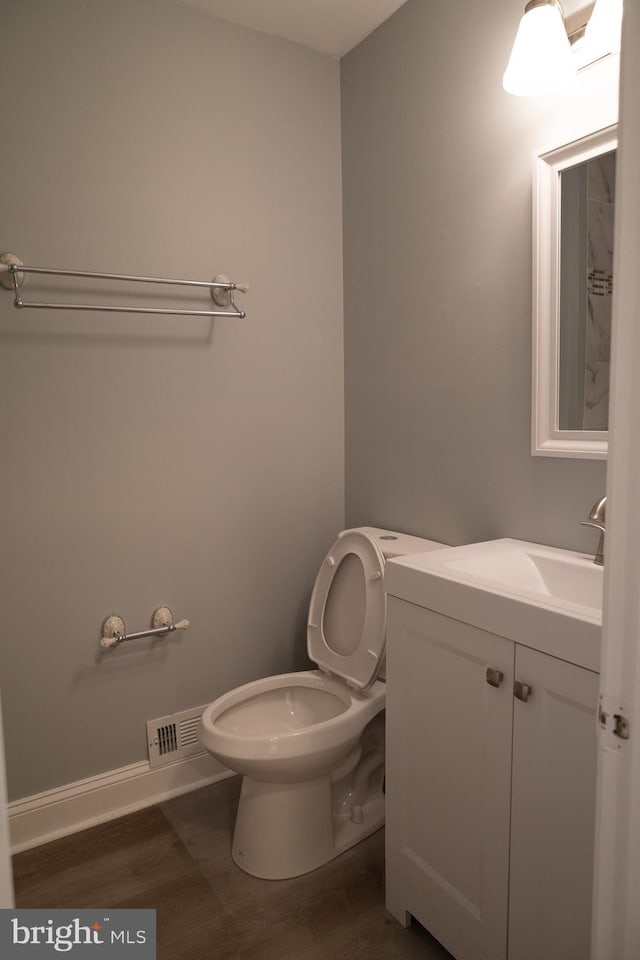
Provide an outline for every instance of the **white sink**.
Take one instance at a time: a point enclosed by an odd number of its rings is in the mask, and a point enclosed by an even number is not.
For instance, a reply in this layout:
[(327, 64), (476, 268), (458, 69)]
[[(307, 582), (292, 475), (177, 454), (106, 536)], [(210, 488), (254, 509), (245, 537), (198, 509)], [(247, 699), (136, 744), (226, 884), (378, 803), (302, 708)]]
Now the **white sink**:
[(602, 618), (603, 568), (594, 564), (592, 556), (552, 547), (509, 539), (502, 539), (398, 558), (386, 564), (385, 583), (388, 594), (431, 608), (436, 611), (595, 670), (599, 669), (600, 638)]
[(443, 562), (443, 570), (450, 571), (452, 575), (461, 574), (483, 583), (490, 583), (506, 592), (545, 598), (554, 603), (576, 605), (592, 610), (596, 615), (602, 611), (603, 568), (594, 564), (591, 557), (565, 550), (556, 549), (514, 540), (502, 540), (460, 548), (455, 558)]

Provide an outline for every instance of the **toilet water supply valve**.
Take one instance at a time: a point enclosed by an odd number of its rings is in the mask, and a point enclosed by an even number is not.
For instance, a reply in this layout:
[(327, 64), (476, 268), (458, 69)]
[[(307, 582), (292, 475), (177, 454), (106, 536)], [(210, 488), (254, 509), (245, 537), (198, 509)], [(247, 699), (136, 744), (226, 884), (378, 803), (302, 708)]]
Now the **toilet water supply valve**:
[(175, 623), (172, 611), (167, 607), (160, 607), (155, 610), (152, 619), (152, 627), (148, 630), (127, 634), (124, 621), (120, 616), (113, 614), (107, 617), (102, 624), (102, 636), (100, 642), (101, 646), (108, 649), (115, 647), (124, 642), (147, 637), (163, 637), (177, 630), (185, 630), (189, 628), (191, 622), (187, 619), (183, 619)]

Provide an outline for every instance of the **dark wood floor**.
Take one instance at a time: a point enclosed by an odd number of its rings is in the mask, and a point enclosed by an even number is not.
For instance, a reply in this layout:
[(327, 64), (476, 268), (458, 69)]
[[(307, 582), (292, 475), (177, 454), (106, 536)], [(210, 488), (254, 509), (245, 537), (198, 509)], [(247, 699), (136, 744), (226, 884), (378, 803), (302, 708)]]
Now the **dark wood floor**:
[(451, 960), (450, 955), (416, 923), (405, 931), (384, 909), (384, 838), (382, 829), (324, 867), (303, 877), (284, 881), (262, 881), (244, 874), (231, 860), (230, 845), (239, 785), (235, 778), (14, 856), (16, 906), (27, 908), (116, 908), (149, 907), (157, 909), (158, 960), (391, 960)]

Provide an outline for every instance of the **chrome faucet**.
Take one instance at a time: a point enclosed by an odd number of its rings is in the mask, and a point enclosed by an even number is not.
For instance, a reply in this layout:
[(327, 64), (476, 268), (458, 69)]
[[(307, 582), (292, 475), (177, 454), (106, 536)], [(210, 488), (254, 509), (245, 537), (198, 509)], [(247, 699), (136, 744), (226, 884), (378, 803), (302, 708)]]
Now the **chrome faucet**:
[(605, 528), (606, 496), (604, 496), (592, 506), (587, 519), (580, 521), (581, 525), (594, 527), (601, 531), (599, 540), (593, 562), (598, 565), (604, 565), (604, 548)]

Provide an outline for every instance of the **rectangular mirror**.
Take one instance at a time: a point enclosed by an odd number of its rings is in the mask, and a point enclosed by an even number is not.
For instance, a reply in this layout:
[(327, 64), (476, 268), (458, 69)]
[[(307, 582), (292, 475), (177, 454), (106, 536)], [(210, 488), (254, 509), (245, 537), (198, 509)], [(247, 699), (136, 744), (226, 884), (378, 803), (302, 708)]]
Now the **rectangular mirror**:
[(613, 125), (581, 139), (535, 157), (534, 181), (533, 350), (532, 448), (533, 455), (602, 459), (607, 457), (607, 442), (612, 290), (613, 286), (613, 237), (617, 127)]

